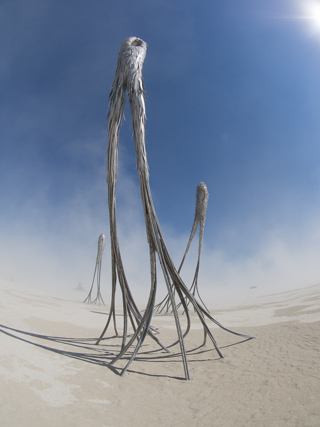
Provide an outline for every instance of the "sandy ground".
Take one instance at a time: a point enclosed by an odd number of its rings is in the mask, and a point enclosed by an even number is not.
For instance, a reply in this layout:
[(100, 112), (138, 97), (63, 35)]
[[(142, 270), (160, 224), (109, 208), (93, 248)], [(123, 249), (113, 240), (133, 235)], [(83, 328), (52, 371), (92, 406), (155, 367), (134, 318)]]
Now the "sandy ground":
[[(225, 357), (221, 360), (209, 342), (205, 347), (195, 349), (201, 344), (203, 336), (199, 320), (193, 316), (193, 327), (186, 339), (186, 346), (189, 352), (190, 381), (185, 381), (182, 362), (177, 349), (169, 358), (163, 351), (151, 352), (157, 349), (151, 339), (147, 339), (138, 357), (124, 376), (119, 376), (119, 369), (126, 363), (122, 359), (111, 368), (108, 364), (120, 347), (121, 339), (113, 337), (113, 328), (108, 330), (106, 337), (98, 347), (94, 344), (105, 323), (108, 307), (80, 303), (83, 296), (75, 293), (74, 298), (67, 298), (36, 292), (1, 281), (0, 298), (0, 422), (1, 427), (58, 426), (96, 427), (127, 426), (259, 426), (320, 426), (320, 285), (298, 290), (266, 296), (255, 294), (245, 301), (218, 301), (212, 311), (213, 316), (224, 325), (240, 332), (255, 335), (255, 339), (246, 341), (213, 325), (211, 329)], [(161, 331), (159, 337), (166, 346), (175, 341), (176, 335), (172, 317), (156, 315), (151, 323)], [(118, 322), (120, 327), (122, 317), (119, 313)]]

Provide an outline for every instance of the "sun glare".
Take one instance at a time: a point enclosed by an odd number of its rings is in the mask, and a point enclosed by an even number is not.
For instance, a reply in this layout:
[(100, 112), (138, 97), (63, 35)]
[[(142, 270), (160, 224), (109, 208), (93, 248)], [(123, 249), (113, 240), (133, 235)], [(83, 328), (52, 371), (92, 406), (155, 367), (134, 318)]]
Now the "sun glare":
[(313, 30), (320, 31), (320, 0), (305, 0), (299, 2), (300, 13), (302, 13), (300, 15), (296, 17), (296, 19), (303, 20), (307, 22), (311, 27)]

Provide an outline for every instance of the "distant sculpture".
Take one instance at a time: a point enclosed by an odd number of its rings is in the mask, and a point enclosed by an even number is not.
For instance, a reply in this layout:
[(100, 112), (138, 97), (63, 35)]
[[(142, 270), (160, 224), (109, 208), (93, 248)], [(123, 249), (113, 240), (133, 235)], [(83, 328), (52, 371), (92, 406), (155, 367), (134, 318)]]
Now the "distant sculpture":
[[(105, 247), (106, 241), (105, 235), (104, 234), (100, 234), (98, 241), (98, 251), (96, 259), (96, 263), (91, 288), (87, 297), (83, 302), (85, 303), (89, 303), (104, 304), (103, 298), (101, 292), (100, 286), (101, 276), (101, 268), (103, 252)], [(91, 296), (93, 288), (96, 272), (97, 274), (97, 294), (96, 298), (92, 301), (91, 300)]]
[[(200, 224), (199, 238), (198, 257), (198, 261), (196, 267), (194, 278), (191, 286), (189, 290), (194, 297), (197, 295), (199, 299), (205, 308), (209, 311), (205, 305), (200, 295), (198, 287), (198, 278), (200, 263), (200, 259), (203, 239), (206, 214), (207, 206), (209, 197), (209, 193), (206, 185), (204, 182), (200, 182), (197, 187), (196, 194), (196, 206), (194, 220), (190, 236), (183, 258), (179, 267), (178, 272), (180, 275), (181, 270), (195, 234), (198, 224)], [(165, 313), (168, 313), (171, 307), (171, 302), (169, 293), (160, 303), (156, 305), (154, 309), (160, 313), (165, 310)], [(189, 299), (186, 299), (186, 304), (189, 305), (190, 301)], [(177, 306), (178, 309), (180, 307), (181, 303), (180, 302)]]
[(83, 291), (84, 290), (82, 286), (81, 282), (79, 282), (77, 287), (76, 290), (79, 291)]
[[(116, 72), (109, 98), (109, 104), (108, 169), (107, 176), (111, 247), (112, 277), (112, 289), (111, 306), (107, 322), (96, 344), (102, 339), (112, 318), (116, 332), (115, 315), (115, 295), (117, 281), (119, 283), (122, 295), (123, 313), (123, 324), (122, 347), (120, 353), (110, 362), (113, 364), (130, 350), (129, 359), (121, 374), (123, 375), (136, 356), (147, 334), (158, 343), (163, 350), (170, 352), (159, 340), (154, 329), (150, 326), (155, 302), (157, 283), (156, 258), (157, 254), (169, 295), (178, 334), (178, 340), (169, 347), (179, 343), (184, 368), (185, 378), (190, 379), (184, 340), (190, 329), (191, 321), (186, 300), (191, 303), (203, 327), (205, 344), (208, 335), (221, 358), (223, 356), (206, 322), (205, 317), (224, 329), (235, 334), (248, 338), (252, 337), (232, 331), (224, 327), (212, 317), (208, 311), (198, 303), (195, 297), (188, 289), (181, 278), (168, 252), (160, 227), (153, 203), (149, 183), (149, 174), (145, 143), (145, 116), (144, 86), (142, 78), (142, 70), (147, 48), (147, 44), (141, 39), (134, 37), (129, 37), (123, 42), (120, 48)], [(147, 238), (149, 244), (151, 284), (148, 302), (143, 314), (138, 309), (131, 292), (126, 276), (120, 250), (117, 232), (116, 199), (116, 187), (118, 162), (119, 131), (124, 111), (126, 90), (130, 102), (134, 141), (136, 153), (141, 196), (145, 219)], [(183, 333), (174, 297), (174, 291), (178, 297), (184, 309), (187, 320), (187, 327)], [(128, 337), (128, 321), (131, 322), (133, 333)], [(135, 348), (131, 352), (131, 346), (136, 340)]]

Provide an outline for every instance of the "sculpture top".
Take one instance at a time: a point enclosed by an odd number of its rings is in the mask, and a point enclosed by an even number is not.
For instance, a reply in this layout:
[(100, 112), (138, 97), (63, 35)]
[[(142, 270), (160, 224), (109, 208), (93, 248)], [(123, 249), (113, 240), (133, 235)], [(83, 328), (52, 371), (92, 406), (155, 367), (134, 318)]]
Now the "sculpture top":
[(96, 263), (101, 263), (102, 259), (103, 252), (106, 244), (106, 238), (104, 234), (100, 234), (98, 241), (98, 251), (97, 256)]
[(197, 187), (196, 194), (196, 205), (195, 218), (199, 221), (204, 221), (206, 216), (206, 211), (208, 202), (209, 194), (206, 184), (204, 182), (200, 182)]
[(140, 83), (140, 81), (134, 77), (137, 74), (142, 75), (142, 69), (147, 50), (147, 45), (144, 41), (139, 38), (135, 37), (129, 37), (123, 41), (120, 47), (117, 66), (116, 77), (113, 85), (116, 83), (118, 87), (126, 88), (130, 97), (131, 92), (135, 91), (139, 92), (144, 91), (144, 88), (136, 85)]

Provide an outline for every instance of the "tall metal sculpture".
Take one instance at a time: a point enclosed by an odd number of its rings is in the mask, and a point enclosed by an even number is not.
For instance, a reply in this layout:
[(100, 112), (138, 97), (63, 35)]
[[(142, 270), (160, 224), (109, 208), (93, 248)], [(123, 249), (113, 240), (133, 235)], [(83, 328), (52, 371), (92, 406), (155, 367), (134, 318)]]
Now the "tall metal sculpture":
[[(122, 376), (136, 356), (147, 334), (156, 341), (163, 350), (170, 352), (159, 340), (154, 330), (150, 325), (154, 309), (157, 285), (156, 256), (158, 257), (169, 295), (176, 326), (178, 338), (177, 342), (171, 345), (179, 343), (184, 368), (185, 378), (189, 380), (189, 372), (184, 341), (184, 337), (189, 333), (191, 320), (186, 301), (191, 303), (202, 324), (204, 333), (204, 341), (209, 337), (219, 355), (223, 356), (209, 328), (205, 318), (210, 320), (224, 329), (235, 334), (248, 338), (252, 337), (229, 330), (216, 321), (187, 288), (176, 269), (167, 249), (153, 204), (149, 183), (149, 174), (145, 143), (145, 111), (144, 88), (142, 76), (143, 63), (146, 55), (147, 45), (143, 40), (135, 37), (125, 39), (120, 48), (116, 72), (109, 98), (108, 149), (108, 167), (107, 176), (111, 247), (112, 275), (112, 292), (110, 313), (106, 324), (97, 343), (103, 338), (112, 318), (116, 331), (115, 316), (115, 294), (117, 281), (120, 286), (122, 295), (123, 315), (123, 324), (122, 347), (120, 353), (110, 362), (113, 364), (130, 350), (131, 346), (135, 343), (134, 349), (130, 355), (128, 362), (122, 371)], [(136, 153), (141, 196), (145, 219), (147, 238), (149, 246), (151, 283), (148, 302), (143, 314), (139, 311), (132, 295), (125, 272), (120, 250), (117, 232), (116, 199), (116, 187), (118, 163), (119, 130), (124, 112), (126, 91), (130, 102), (134, 141)], [(184, 309), (187, 320), (186, 331), (182, 331), (174, 296), (174, 290), (177, 295)], [(128, 321), (130, 321), (134, 332), (128, 337)]]
[[(206, 214), (207, 206), (209, 197), (209, 193), (206, 185), (204, 182), (200, 182), (197, 187), (196, 194), (196, 206), (194, 220), (190, 236), (183, 258), (179, 267), (178, 272), (180, 275), (181, 270), (195, 234), (199, 224), (200, 224), (199, 238), (198, 255), (198, 259), (194, 276), (192, 284), (189, 290), (194, 297), (198, 296), (199, 299), (205, 308), (209, 311), (205, 305), (200, 295), (198, 287), (198, 279), (200, 264), (200, 259), (203, 239)], [(171, 302), (169, 292), (166, 297), (158, 304), (155, 306), (154, 310), (161, 313), (165, 310), (165, 314), (169, 312), (171, 307)], [(186, 299), (186, 304), (189, 305), (190, 300)], [(180, 307), (181, 303), (180, 302), (177, 306), (178, 309)]]
[[(85, 303), (89, 303), (104, 304), (103, 298), (101, 292), (100, 284), (101, 280), (101, 268), (103, 252), (106, 244), (106, 238), (104, 234), (100, 234), (98, 241), (98, 250), (97, 254), (95, 268), (92, 283), (91, 288), (87, 297), (83, 302)], [(95, 299), (96, 300), (91, 301), (91, 296), (93, 288), (96, 272), (97, 274), (97, 295)]]

